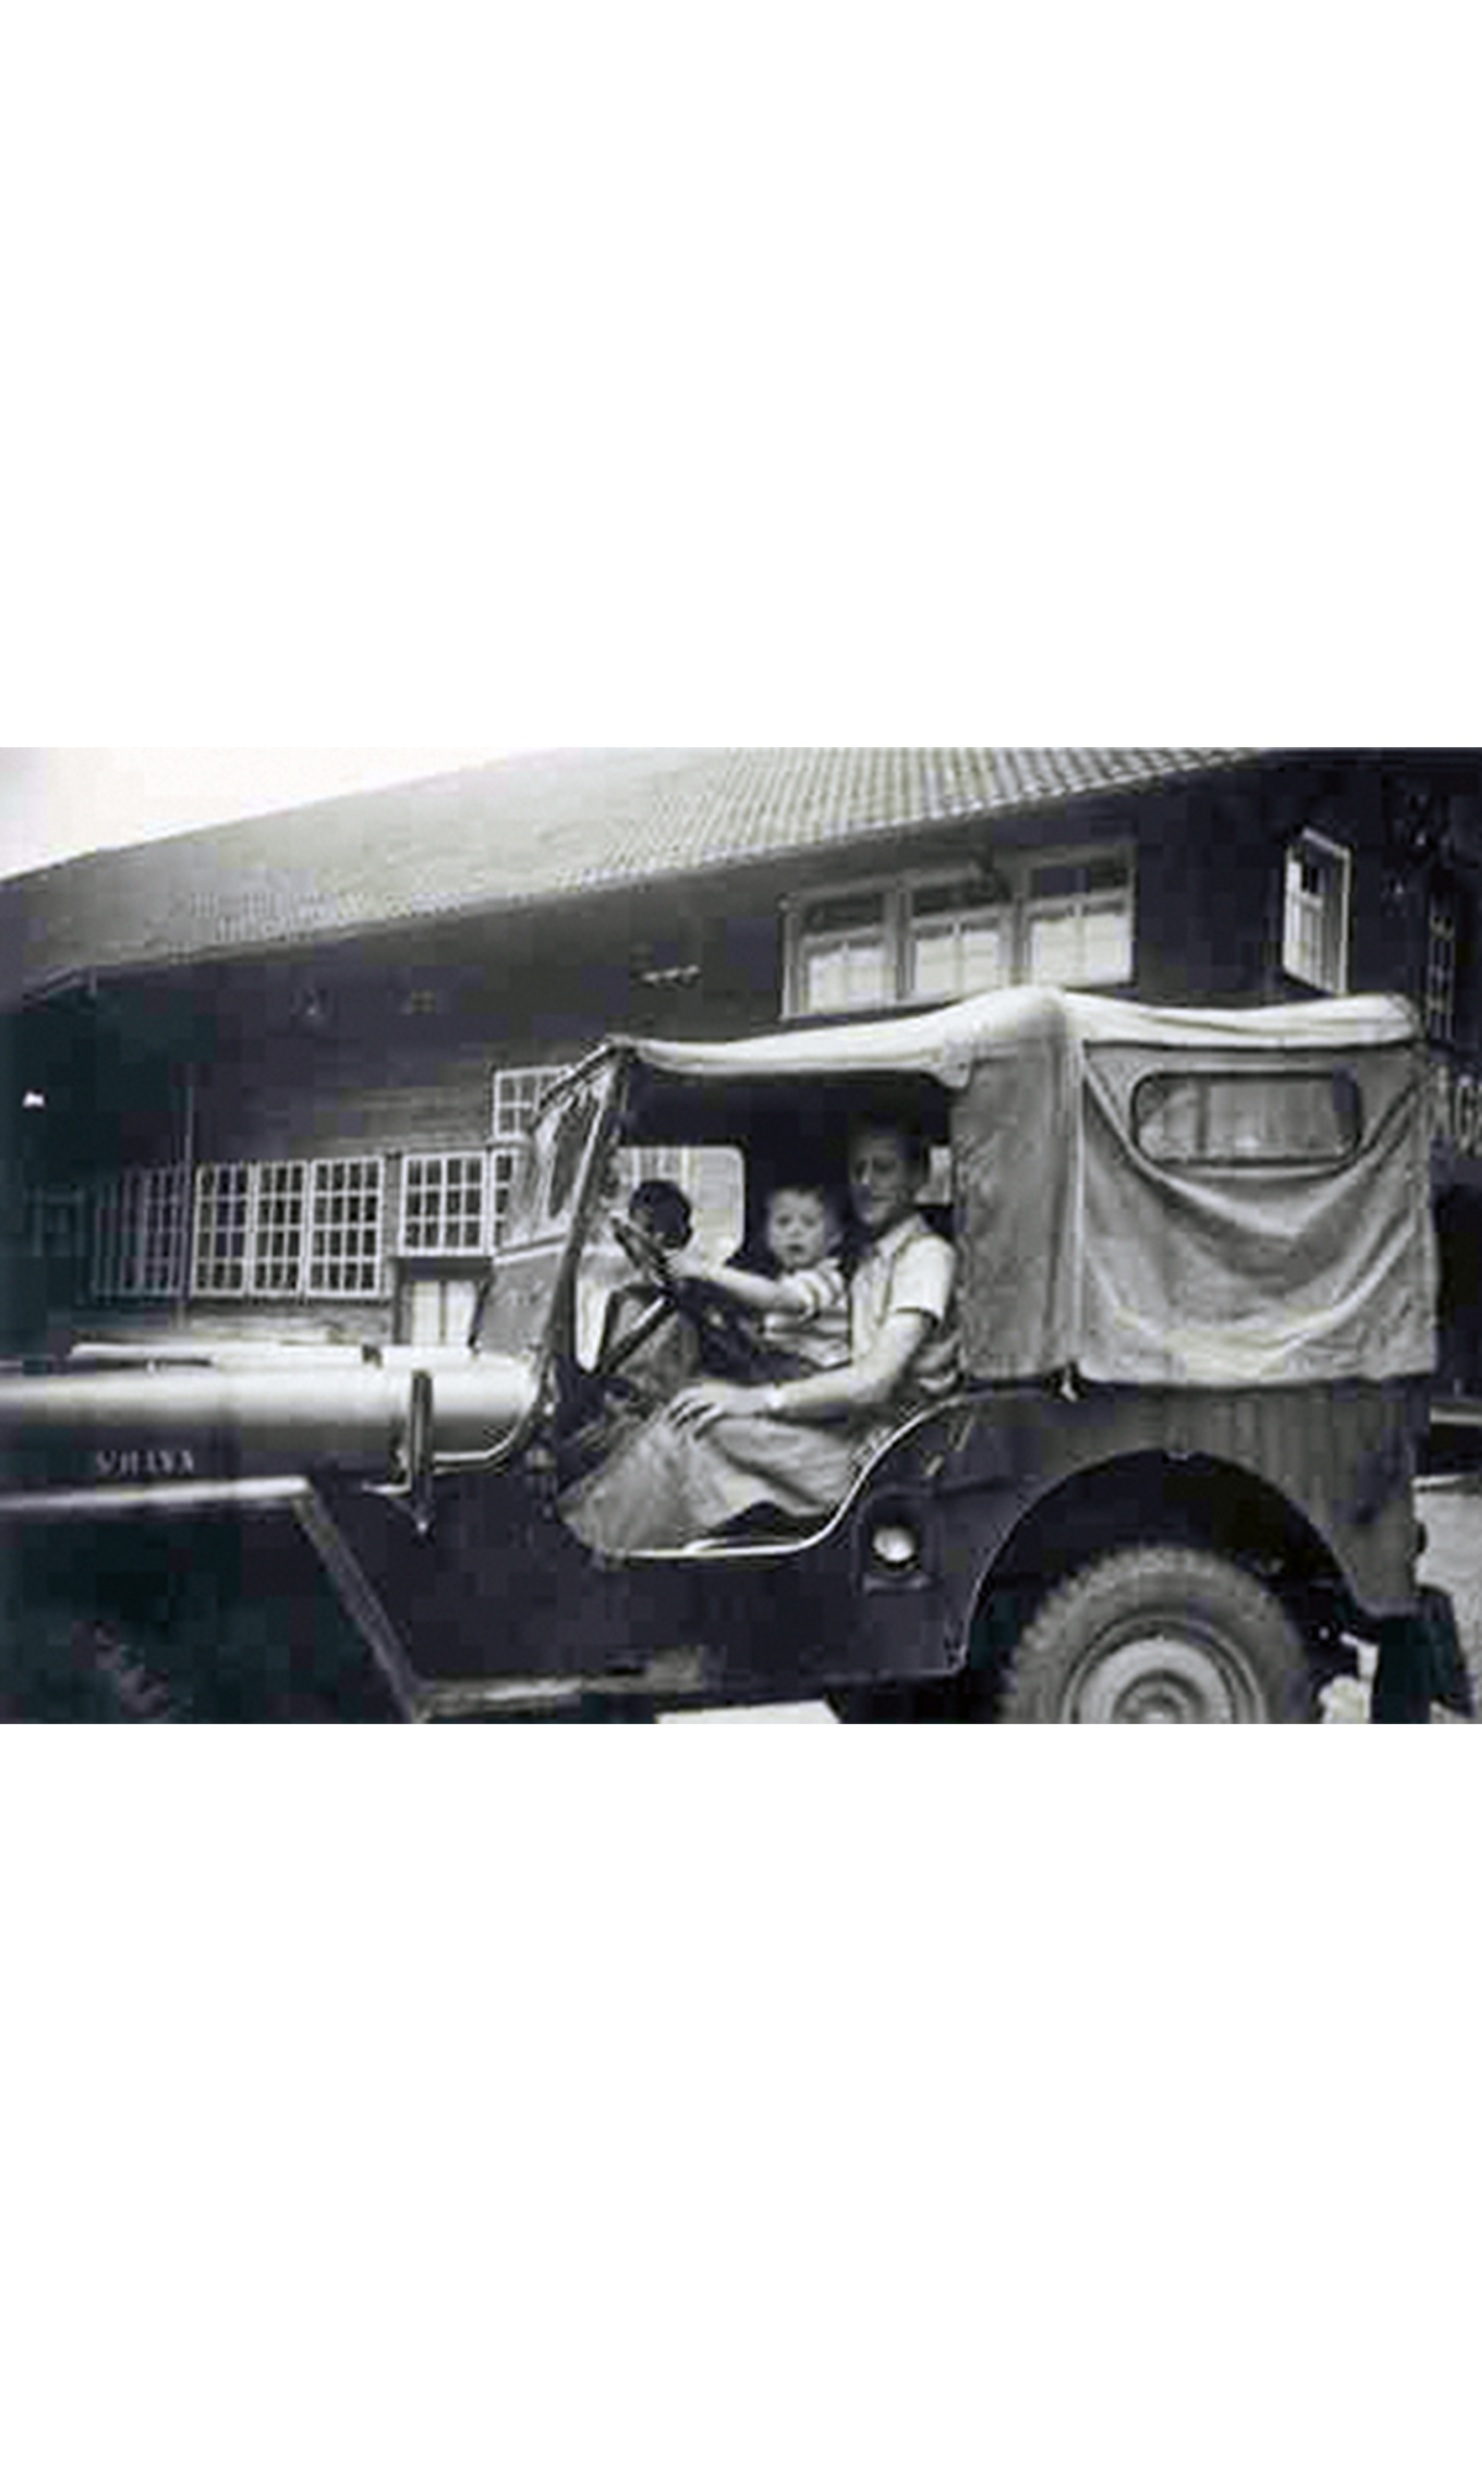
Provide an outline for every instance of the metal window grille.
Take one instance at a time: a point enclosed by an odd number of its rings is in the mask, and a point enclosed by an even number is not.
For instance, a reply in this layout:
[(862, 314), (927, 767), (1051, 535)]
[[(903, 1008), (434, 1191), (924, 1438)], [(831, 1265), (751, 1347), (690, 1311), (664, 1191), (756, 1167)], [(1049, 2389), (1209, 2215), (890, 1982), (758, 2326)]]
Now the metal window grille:
[(480, 1253), (485, 1247), (485, 1156), (479, 1151), (408, 1156), (403, 1174), (401, 1241), (404, 1252), (421, 1254)]
[(381, 1288), (382, 1164), (380, 1157), (348, 1160), (317, 1160), (312, 1167), (308, 1293), (325, 1296), (375, 1295)]

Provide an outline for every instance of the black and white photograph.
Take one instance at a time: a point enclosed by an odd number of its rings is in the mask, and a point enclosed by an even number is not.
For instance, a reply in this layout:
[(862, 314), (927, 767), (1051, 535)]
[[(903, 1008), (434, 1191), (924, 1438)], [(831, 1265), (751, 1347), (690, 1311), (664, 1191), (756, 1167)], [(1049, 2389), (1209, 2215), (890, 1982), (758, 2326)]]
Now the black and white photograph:
[[(1247, 1723), (1472, 1718), (1482, 1611), (1482, 751), (800, 747), (535, 751), (138, 840), (19, 873), (0, 885), (6, 1036), (6, 1362), (0, 1378), (5, 1711), (13, 1720), (630, 1720), (725, 1709), (865, 1721)], [(0, 757), (0, 796), (19, 826), (71, 792), (140, 796), (148, 764), (22, 749)]]
[(0, 2445), (20, 2470), (1300, 2470), (1473, 2463), (1475, 1915), (1482, 1658), (1482, 711), (1478, 700), (1470, 54), (1446, 11), (994, 9), (459, 7), (91, 10), (21, 12), (5, 51), (5, 382), (0, 388), (0, 2312)]

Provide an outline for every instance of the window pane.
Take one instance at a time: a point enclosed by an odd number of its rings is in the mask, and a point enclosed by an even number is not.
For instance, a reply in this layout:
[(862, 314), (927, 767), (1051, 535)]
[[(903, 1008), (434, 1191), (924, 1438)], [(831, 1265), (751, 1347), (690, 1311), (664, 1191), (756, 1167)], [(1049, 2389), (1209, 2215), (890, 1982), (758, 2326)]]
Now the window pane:
[(884, 916), (884, 893), (878, 891), (833, 896), (808, 903), (803, 915), (802, 930), (807, 936), (831, 934), (853, 928), (882, 924)]
[(884, 939), (873, 939), (867, 942), (855, 939), (848, 948), (848, 1001), (851, 1008), (885, 1003), (888, 993)]
[(198, 1171), (194, 1285), (198, 1293), (237, 1294), (244, 1292), (247, 1281), (247, 1246), (251, 1169), (246, 1166), (203, 1167)]
[(943, 929), (916, 929), (913, 936), (913, 989), (917, 996), (946, 999), (956, 995), (959, 985), (958, 940), (955, 928), (950, 926)]
[(1032, 983), (1072, 984), (1080, 974), (1081, 944), (1079, 923), (1073, 914), (1061, 913), (1036, 918), (1031, 921), (1029, 936), (1029, 975)]
[(380, 1284), (380, 1160), (317, 1161), (314, 1170), (311, 1241), (311, 1286), (321, 1294), (374, 1294)]
[(256, 1291), (277, 1294), (297, 1293), (302, 1281), (307, 1169), (302, 1162), (267, 1164), (258, 1169), (258, 1198), (252, 1282)]
[(803, 1006), (813, 1012), (843, 1010), (847, 1004), (847, 952), (842, 946), (806, 950), (804, 956)]
[(1348, 858), (1346, 851), (1326, 848), (1305, 837), (1287, 852), (1282, 964), (1288, 973), (1327, 993), (1341, 994), (1346, 982), (1346, 925)]
[(1132, 943), (1130, 918), (1122, 908), (1111, 910), (1093, 910), (1083, 919), (1083, 953), (1080, 977), (1082, 983), (1121, 981), (1132, 975)]
[(989, 991), (1008, 985), (1011, 977), (1011, 935), (1008, 920), (999, 919), (992, 922), (973, 923), (964, 928), (961, 939), (961, 989), (964, 993)]
[(978, 910), (1000, 908), (1010, 904), (1010, 888), (997, 875), (987, 874), (943, 883), (913, 886), (911, 899), (912, 913), (915, 918), (960, 915)]
[(408, 1157), (404, 1170), (401, 1248), (408, 1252), (476, 1252), (482, 1248), (484, 1165), (483, 1153), (472, 1152)]
[(1158, 1163), (1222, 1165), (1337, 1163), (1352, 1155), (1361, 1137), (1361, 1105), (1357, 1085), (1347, 1073), (1287, 1075), (1156, 1074), (1139, 1083), (1133, 1101), (1134, 1138), (1144, 1154)]

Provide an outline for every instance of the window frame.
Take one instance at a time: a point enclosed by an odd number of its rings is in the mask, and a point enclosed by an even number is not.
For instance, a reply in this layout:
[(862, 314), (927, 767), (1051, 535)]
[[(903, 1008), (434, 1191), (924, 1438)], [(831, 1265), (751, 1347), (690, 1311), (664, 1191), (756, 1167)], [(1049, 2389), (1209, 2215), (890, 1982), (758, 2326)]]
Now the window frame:
[(176, 1161), (167, 1165), (124, 1169), (97, 1179), (94, 1187), (88, 1265), (88, 1291), (97, 1300), (142, 1301), (174, 1300), (181, 1295), (185, 1276), (188, 1205), (185, 1167)]
[[(386, 1287), (386, 1161), (382, 1155), (316, 1157), (310, 1163), (303, 1260), (304, 1279), (298, 1291), (305, 1299), (344, 1302), (383, 1300)], [(334, 1198), (333, 1177), (354, 1174), (362, 1170), (370, 1170), (371, 1180), (365, 1189), (374, 1193), (373, 1246), (369, 1253), (350, 1254), (346, 1258), (370, 1264), (371, 1276), (367, 1281), (349, 1284), (336, 1282), (319, 1274), (320, 1250), (321, 1194)], [(343, 1231), (358, 1231), (359, 1221), (346, 1219), (341, 1222)], [(327, 1220), (326, 1233), (335, 1231), (333, 1218)]]
[(1427, 898), (1425, 957), (1421, 1006), (1426, 1037), (1429, 1041), (1450, 1046), (1457, 1041), (1462, 931), (1462, 906), (1460, 897), (1449, 884), (1434, 885)]
[[(408, 1153), (401, 1160), (398, 1254), (405, 1259), (467, 1262), (486, 1257), (490, 1249), (491, 1152), (487, 1149), (464, 1148)], [(426, 1214), (424, 1209), (422, 1234), (413, 1228), (413, 1187), (416, 1170), (424, 1176), (429, 1169), (437, 1169), (436, 1221), (432, 1240), (426, 1240)], [(448, 1168), (477, 1165), (477, 1211), (466, 1207), (450, 1208)], [(476, 1215), (475, 1240), (455, 1242), (448, 1240), (450, 1217), (465, 1226)]]
[[(1281, 965), (1285, 976), (1332, 998), (1348, 994), (1352, 907), (1353, 852), (1348, 846), (1311, 827), (1305, 827), (1287, 840), (1283, 853)], [(1314, 855), (1335, 870), (1338, 889), (1338, 919), (1334, 945), (1337, 966), (1333, 976), (1315, 975), (1302, 964), (1299, 947), (1300, 903), (1313, 897), (1303, 894), (1293, 876), (1304, 852)]]
[[(1007, 914), (1009, 922), (1009, 975), (1000, 983), (1014, 987), (1037, 983), (1106, 990), (1132, 984), (1137, 969), (1138, 847), (1134, 837), (1006, 851), (979, 862), (969, 859), (806, 886), (783, 901), (783, 1018), (815, 1020), (938, 1006), (986, 989), (968, 987), (953, 994), (919, 995), (914, 984), (913, 900), (917, 892), (969, 881), (976, 875), (1002, 880), (1010, 897), (985, 909), (985, 914)], [(1117, 977), (1033, 980), (1029, 974), (1031, 876), (1045, 866), (1082, 867), (1102, 860), (1124, 865), (1129, 968)], [(882, 897), (886, 993), (879, 1003), (849, 1005), (839, 1012), (811, 1008), (804, 1002), (809, 948), (827, 936), (810, 936), (806, 923), (807, 910), (825, 901), (876, 895)], [(941, 913), (960, 926), (972, 913), (958, 910)]]

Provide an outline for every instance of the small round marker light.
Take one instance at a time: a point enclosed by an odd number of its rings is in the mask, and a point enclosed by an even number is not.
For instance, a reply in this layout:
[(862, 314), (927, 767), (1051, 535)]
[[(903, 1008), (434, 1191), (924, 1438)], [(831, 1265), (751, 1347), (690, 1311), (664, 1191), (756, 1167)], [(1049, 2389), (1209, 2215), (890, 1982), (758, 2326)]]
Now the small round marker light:
[(906, 1523), (897, 1520), (885, 1522), (873, 1530), (870, 1540), (870, 1550), (875, 1559), (890, 1570), (903, 1570), (912, 1566), (920, 1557), (920, 1541), (915, 1531)]

